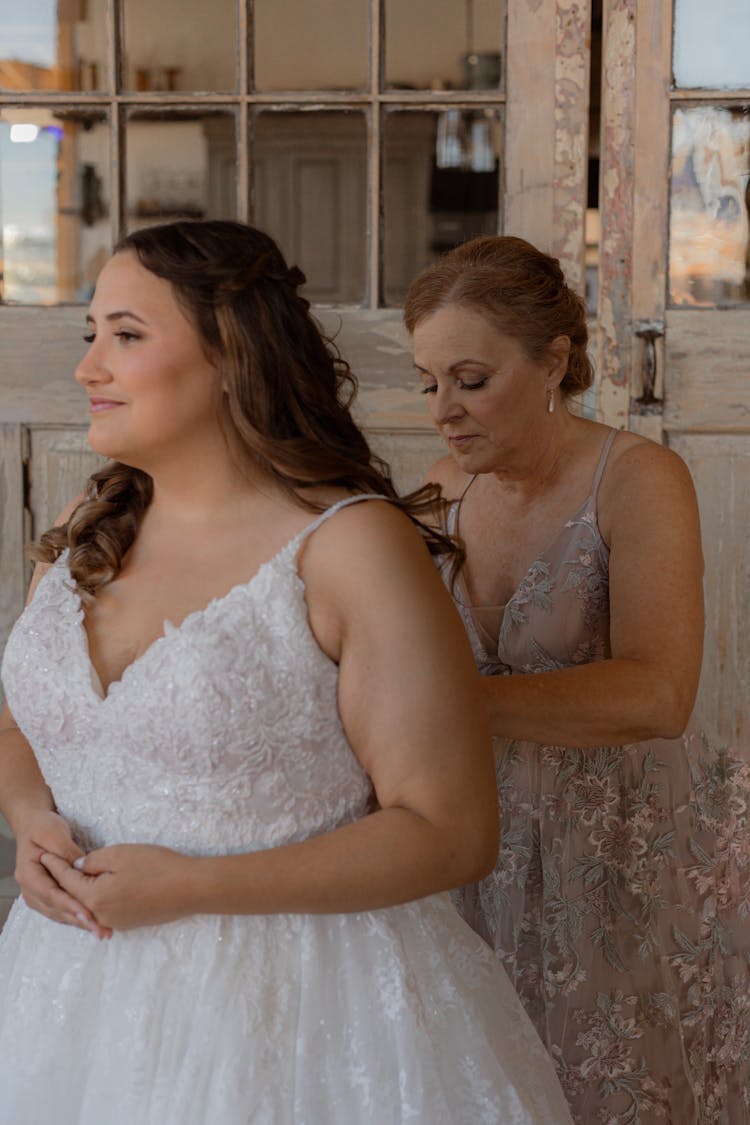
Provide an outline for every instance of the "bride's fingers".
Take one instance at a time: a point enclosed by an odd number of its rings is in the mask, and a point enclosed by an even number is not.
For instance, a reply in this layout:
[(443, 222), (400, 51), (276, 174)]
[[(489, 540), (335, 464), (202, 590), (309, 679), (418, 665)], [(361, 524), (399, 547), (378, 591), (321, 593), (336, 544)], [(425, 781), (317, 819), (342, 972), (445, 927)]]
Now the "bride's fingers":
[(25, 897), (28, 904), (55, 920), (90, 931), (100, 938), (111, 936), (112, 930), (100, 925), (90, 910), (64, 887), (59, 876), (66, 878), (69, 874), (81, 878), (78, 872), (74, 871), (66, 861), (48, 853), (40, 858), (39, 877), (34, 880), (34, 885), (29, 887)]

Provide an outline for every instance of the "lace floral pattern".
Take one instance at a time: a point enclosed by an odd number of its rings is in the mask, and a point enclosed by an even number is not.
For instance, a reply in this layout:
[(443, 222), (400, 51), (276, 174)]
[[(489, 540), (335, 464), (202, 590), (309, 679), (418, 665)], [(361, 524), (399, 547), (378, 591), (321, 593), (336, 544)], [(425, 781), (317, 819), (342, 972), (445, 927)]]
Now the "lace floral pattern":
[[(714, 745), (694, 726), (683, 738), (588, 750), (496, 739), (496, 768), (501, 807), (501, 847), (495, 871), (481, 883), (454, 895), (464, 916), (496, 950), (553, 1057), (576, 1123), (616, 1125), (744, 1125), (750, 1115), (750, 764), (731, 748)], [(609, 655), (608, 553), (598, 531), (594, 487), (591, 497), (529, 571), (508, 605), (495, 655), (482, 644), (468, 607), (459, 607), (483, 674), (528, 674), (603, 659)]]
[[(446, 894), (386, 910), (347, 915), (205, 916), (119, 934), (100, 944), (89, 934), (52, 923), (17, 901), (0, 939), (0, 1125), (334, 1125), (379, 1125), (407, 1121), (422, 1125), (546, 1125), (570, 1120), (552, 1065), (495, 956), (457, 915)], [(314, 642), (295, 558), (303, 536), (293, 541), (251, 579), (161, 636), (104, 696), (89, 661), (81, 610), (63, 559), (47, 573), (8, 642), (2, 671), (9, 701), (62, 811), (85, 847), (125, 841), (152, 842), (203, 855), (261, 849), (309, 837), (366, 814), (372, 787), (346, 740), (337, 709), (337, 669)]]

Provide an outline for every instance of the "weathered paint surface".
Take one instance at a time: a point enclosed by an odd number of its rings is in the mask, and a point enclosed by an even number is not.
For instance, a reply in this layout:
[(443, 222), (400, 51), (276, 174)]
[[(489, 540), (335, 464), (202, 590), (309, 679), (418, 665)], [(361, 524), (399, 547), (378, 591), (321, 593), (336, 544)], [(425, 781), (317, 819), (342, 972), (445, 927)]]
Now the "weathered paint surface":
[(570, 285), (582, 294), (585, 287), (583, 252), (584, 215), (586, 202), (586, 188), (588, 133), (589, 38), (590, 8), (589, 0), (558, 0), (556, 25), (554, 106), (555, 112), (554, 182), (552, 225), (552, 251), (559, 258)]
[(601, 232), (597, 379), (598, 383), (598, 413), (606, 423), (622, 428), (628, 425), (632, 339), (630, 326), (632, 262), (634, 157), (633, 130), (635, 95), (635, 20), (636, 0), (605, 0), (603, 17), (604, 32), (600, 184)]
[(583, 220), (586, 195), (590, 0), (557, 0), (544, 4), (514, 4), (509, 7), (507, 43), (506, 185), (504, 208), (504, 232), (523, 236), (559, 258), (569, 280), (580, 291), (583, 287)]

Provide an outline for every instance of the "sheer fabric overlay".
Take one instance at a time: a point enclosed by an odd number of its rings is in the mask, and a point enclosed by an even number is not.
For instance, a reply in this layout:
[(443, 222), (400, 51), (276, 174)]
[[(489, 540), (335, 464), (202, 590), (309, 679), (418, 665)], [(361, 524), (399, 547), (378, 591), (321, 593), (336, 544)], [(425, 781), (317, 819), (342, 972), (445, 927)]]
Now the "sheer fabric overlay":
[[(583, 1125), (665, 1122), (740, 1125), (750, 1120), (750, 763), (734, 749), (710, 740), (694, 719), (683, 738), (586, 750), (498, 738), (495, 743), (502, 837), (497, 867), (487, 879), (455, 894), (461, 913), (497, 952), (555, 1062), (575, 1120)], [(534, 674), (609, 657), (608, 551), (598, 528), (596, 497), (615, 431), (606, 441), (589, 497), (534, 563), (504, 609), (494, 649), (459, 584), (455, 594), (480, 670), (483, 675)], [(449, 513), (449, 530), (458, 528), (459, 500)]]

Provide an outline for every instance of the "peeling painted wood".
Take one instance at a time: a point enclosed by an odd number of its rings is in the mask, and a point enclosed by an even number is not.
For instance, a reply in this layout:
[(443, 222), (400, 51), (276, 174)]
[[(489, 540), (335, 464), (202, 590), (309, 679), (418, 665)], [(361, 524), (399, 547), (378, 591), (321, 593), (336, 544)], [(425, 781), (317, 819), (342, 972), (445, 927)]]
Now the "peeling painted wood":
[(589, 33), (591, 15), (589, 0), (558, 0), (556, 29), (554, 102), (555, 112), (554, 186), (552, 225), (552, 251), (560, 260), (569, 284), (580, 294), (585, 291), (584, 254), (584, 225), (587, 185), (589, 71), (590, 62)]
[(665, 404), (664, 419), (666, 427), (676, 430), (698, 430), (718, 432), (750, 432), (750, 310), (691, 310), (668, 310), (666, 318)]
[(23, 503), (23, 434), (20, 425), (0, 424), (0, 653), (3, 649), (8, 633), (24, 604), (27, 576), (23, 550), (26, 532)]
[(603, 68), (600, 185), (601, 227), (597, 370), (598, 412), (603, 421), (620, 428), (628, 425), (632, 342), (630, 330), (632, 269), (635, 77), (635, 22), (636, 0), (605, 0), (603, 15)]
[[(672, 0), (661, 0), (653, 5), (638, 5), (635, 43), (637, 75), (633, 126), (634, 184), (632, 270), (632, 314), (634, 325), (647, 321), (664, 325), (667, 261), (670, 150), (670, 110), (669, 91), (671, 68), (672, 24)], [(631, 401), (643, 393), (644, 341), (634, 338), (631, 354)], [(631, 413), (630, 428), (661, 442), (662, 411), (649, 416)], [(664, 348), (663, 338), (656, 341), (657, 383), (654, 393), (659, 398), (663, 397)]]
[(719, 738), (746, 750), (750, 739), (750, 646), (746, 643), (750, 617), (750, 587), (747, 564), (750, 553), (750, 443), (747, 436), (730, 437), (713, 434), (680, 434), (670, 438), (669, 444), (686, 460), (695, 481), (701, 513), (705, 568), (706, 630), (703, 666), (699, 696), (699, 710), (710, 731), (716, 731)]
[(558, 257), (572, 286), (583, 291), (583, 220), (586, 195), (590, 0), (558, 0), (554, 3), (509, 4), (507, 39), (506, 181), (503, 230), (507, 233), (519, 235)]

